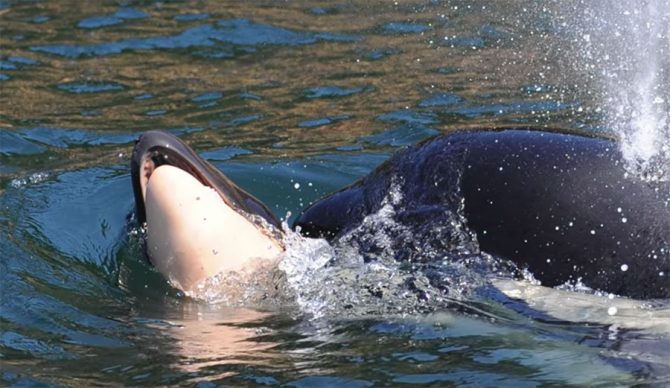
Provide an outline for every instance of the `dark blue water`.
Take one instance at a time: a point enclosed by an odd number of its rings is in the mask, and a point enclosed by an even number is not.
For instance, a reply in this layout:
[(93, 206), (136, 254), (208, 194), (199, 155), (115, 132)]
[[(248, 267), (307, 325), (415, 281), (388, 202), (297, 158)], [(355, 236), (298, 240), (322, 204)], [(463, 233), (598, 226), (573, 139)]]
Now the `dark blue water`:
[[(289, 220), (312, 201), (363, 176), (397, 149), (462, 127), (529, 126), (607, 132), (608, 125), (592, 73), (573, 63), (580, 58), (570, 54), (573, 35), (558, 3), (465, 1), (351, 2), (132, 2), (0, 1), (0, 385), (17, 386), (164, 385), (179, 384), (206, 387), (219, 385), (358, 386), (387, 385), (479, 386), (626, 386), (635, 384), (670, 385), (670, 318), (668, 301), (624, 307), (614, 319), (607, 314), (608, 298), (586, 294), (573, 300), (558, 293), (559, 303), (532, 306), (504, 295), (480, 273), (459, 272), (460, 285), (441, 300), (416, 299), (415, 289), (398, 280), (411, 276), (401, 267), (313, 269), (308, 264), (343, 253), (323, 244), (292, 242), (286, 289), (269, 302), (208, 303), (183, 296), (144, 261), (131, 215), (133, 204), (128, 165), (133, 142), (143, 130), (162, 129), (178, 135), (237, 182), (265, 202), (282, 220)], [(371, 283), (386, 290), (382, 299), (374, 295)]]

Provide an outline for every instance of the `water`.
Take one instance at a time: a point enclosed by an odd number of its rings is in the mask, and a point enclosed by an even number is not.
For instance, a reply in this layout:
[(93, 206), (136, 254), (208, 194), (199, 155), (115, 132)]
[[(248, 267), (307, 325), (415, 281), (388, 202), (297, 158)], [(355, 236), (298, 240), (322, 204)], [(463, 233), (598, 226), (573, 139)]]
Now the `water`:
[[(312, 201), (365, 175), (398, 148), (439, 133), (465, 127), (518, 126), (553, 127), (618, 134), (623, 138), (633, 172), (664, 180), (667, 163), (667, 2), (646, 2), (635, 9), (603, 2), (556, 2), (422, 1), (325, 3), (321, 2), (134, 2), (101, 4), (64, 1), (0, 2), (0, 347), (0, 385), (226, 385), (353, 386), (414, 384), (492, 386), (669, 384), (670, 375), (669, 301), (638, 303), (604, 295), (538, 288), (491, 279), (480, 267), (492, 259), (484, 255), (436, 263), (431, 268), (410, 268), (388, 259), (390, 234), (371, 234), (369, 243), (383, 248), (378, 261), (367, 266), (353, 247), (300, 240), (289, 234), (289, 250), (279, 270), (269, 269), (242, 279), (242, 293), (224, 303), (208, 303), (184, 297), (145, 262), (129, 215), (133, 206), (128, 167), (133, 141), (144, 130), (163, 129), (178, 135), (287, 221)], [(397, 233), (384, 209), (360, 228)], [(449, 282), (447, 292), (431, 281), (436, 272)], [(526, 304), (506, 295), (531, 298)], [(203, 296), (221, 301), (216, 292)]]

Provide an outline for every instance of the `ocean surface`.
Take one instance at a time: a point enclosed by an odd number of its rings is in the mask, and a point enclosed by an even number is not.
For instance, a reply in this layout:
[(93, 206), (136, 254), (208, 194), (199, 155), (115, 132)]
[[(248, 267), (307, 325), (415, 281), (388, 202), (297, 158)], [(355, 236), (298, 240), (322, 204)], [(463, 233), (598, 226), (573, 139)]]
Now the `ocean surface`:
[[(602, 1), (402, 1), (134, 1), (0, 0), (0, 386), (118, 386), (181, 385), (201, 387), (278, 385), (296, 387), (405, 385), (494, 387), (670, 385), (670, 300), (638, 302), (577, 287), (548, 289), (454, 264), (452, 252), (430, 252), (443, 257), (444, 288), (437, 288), (419, 271), (388, 259), (366, 264), (345, 241), (334, 247), (322, 240), (302, 240), (287, 229), (287, 252), (280, 267), (242, 279), (215, 279), (201, 296), (187, 296), (172, 287), (145, 261), (139, 241), (142, 231), (134, 221), (129, 165), (134, 140), (144, 131), (158, 129), (174, 133), (248, 191), (266, 203), (287, 225), (311, 202), (364, 176), (397, 150), (435, 135), (466, 129), (508, 127), (592, 132), (619, 137), (639, 169), (668, 156), (667, 99), (668, 1), (651, 1), (631, 10)], [(393, 221), (383, 211), (370, 221), (372, 226)], [(370, 237), (383, 246), (385, 237), (371, 233)], [(485, 253), (470, 260), (492, 260)]]

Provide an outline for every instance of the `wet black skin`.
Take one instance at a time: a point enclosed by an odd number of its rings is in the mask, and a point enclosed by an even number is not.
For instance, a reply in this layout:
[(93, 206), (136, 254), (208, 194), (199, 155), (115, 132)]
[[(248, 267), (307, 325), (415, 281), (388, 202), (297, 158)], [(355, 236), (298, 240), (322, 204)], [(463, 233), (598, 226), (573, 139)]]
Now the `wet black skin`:
[(140, 224), (146, 221), (145, 207), (140, 180), (143, 175), (150, 175), (153, 170), (161, 165), (169, 165), (177, 167), (189, 173), (204, 185), (211, 187), (216, 190), (224, 201), (235, 209), (243, 211), (245, 215), (259, 216), (281, 231), (281, 224), (270, 210), (260, 201), (236, 185), (221, 172), (199, 156), (188, 146), (175, 136), (161, 131), (151, 131), (142, 135), (136, 142), (131, 159), (131, 177), (135, 199), (137, 220)]
[(512, 261), (520, 267), (527, 267), (544, 286), (555, 286), (581, 279), (585, 285), (598, 290), (640, 299), (670, 298), (670, 183), (651, 184), (627, 173), (617, 144), (609, 139), (562, 133), (508, 129), (499, 131), (470, 131), (441, 136), (401, 151), (366, 177), (350, 186), (320, 200), (304, 211), (294, 223), (307, 236), (335, 239), (360, 224), (364, 217), (377, 211), (395, 181), (403, 195), (401, 203), (397, 205), (396, 219), (424, 231), (438, 227), (446, 222), (445, 214), (453, 214), (454, 209), (464, 216), (467, 227), (475, 234), (481, 250)]

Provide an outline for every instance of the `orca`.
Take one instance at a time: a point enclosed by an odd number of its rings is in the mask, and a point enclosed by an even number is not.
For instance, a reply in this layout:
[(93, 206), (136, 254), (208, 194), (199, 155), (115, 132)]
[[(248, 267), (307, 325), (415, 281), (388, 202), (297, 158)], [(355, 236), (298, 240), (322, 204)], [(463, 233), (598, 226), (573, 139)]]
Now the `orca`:
[(349, 186), (315, 202), (299, 215), (292, 226), (308, 237), (322, 237), (335, 241), (361, 225), (366, 218), (389, 204), (388, 195), (395, 190), (402, 194), (392, 204), (394, 221), (414, 231), (412, 238), (417, 242), (398, 248), (399, 259), (422, 260), (422, 244), (425, 239), (438, 247), (443, 234), (434, 235), (435, 230), (453, 227), (455, 213), (470, 232), (475, 246), (482, 251), (513, 263), (518, 269), (526, 269), (545, 286), (553, 287), (571, 283), (580, 283), (595, 290), (638, 299), (670, 298), (670, 183), (666, 181), (651, 181), (630, 172), (616, 141), (600, 136), (552, 131), (508, 128), (500, 130), (479, 130), (461, 131), (439, 136), (400, 151), (368, 175)]
[(234, 271), (238, 272), (252, 269), (260, 259), (275, 260), (283, 250), (281, 224), (269, 208), (257, 199), (239, 187), (175, 136), (161, 131), (151, 131), (142, 135), (136, 143), (131, 158), (131, 177), (135, 201), (135, 212), (138, 223), (146, 226), (145, 253), (151, 263), (176, 287), (184, 291), (191, 291), (205, 280), (220, 273)]

